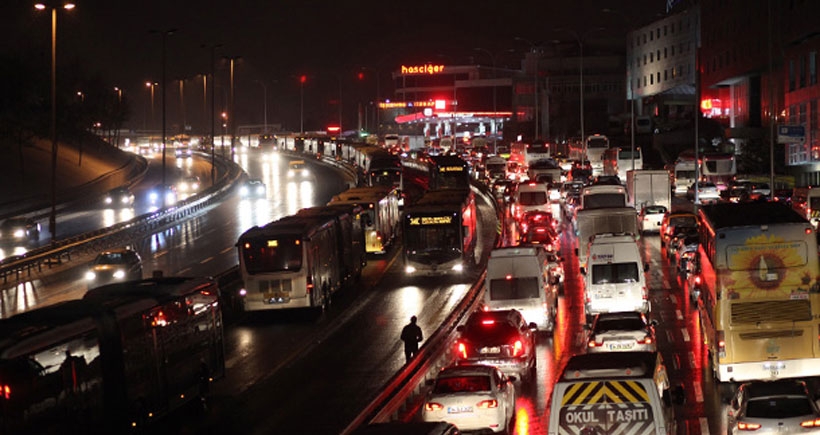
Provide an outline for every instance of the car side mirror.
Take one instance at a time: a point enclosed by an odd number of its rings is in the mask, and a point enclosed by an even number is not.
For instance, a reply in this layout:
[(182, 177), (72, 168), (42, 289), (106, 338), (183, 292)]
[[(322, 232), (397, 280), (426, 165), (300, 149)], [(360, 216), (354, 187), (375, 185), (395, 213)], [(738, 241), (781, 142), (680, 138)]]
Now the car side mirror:
[(584, 267), (580, 267), (580, 269), (579, 269), (581, 274), (585, 276), (586, 276), (586, 268)]

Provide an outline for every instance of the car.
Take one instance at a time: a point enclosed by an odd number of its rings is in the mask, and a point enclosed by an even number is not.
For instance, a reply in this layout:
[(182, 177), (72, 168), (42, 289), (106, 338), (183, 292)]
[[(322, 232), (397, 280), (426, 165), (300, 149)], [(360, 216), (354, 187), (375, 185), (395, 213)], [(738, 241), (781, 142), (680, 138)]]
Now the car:
[(655, 326), (658, 322), (654, 320), (648, 320), (645, 314), (638, 312), (612, 312), (608, 313), (600, 313), (595, 316), (589, 329), (587, 337), (587, 353), (622, 351), (656, 351)]
[(772, 381), (757, 381), (747, 382), (740, 385), (730, 402), (727, 413), (727, 426), (729, 434), (754, 433), (770, 434), (779, 433), (820, 433), (820, 412), (814, 397), (809, 391), (806, 382), (796, 379), (780, 379)]
[(492, 182), (491, 189), (493, 194), (496, 199), (501, 199), (506, 200), (505, 195), (505, 191), (508, 185), (512, 183), (510, 180), (505, 179), (497, 179)]
[(709, 182), (699, 181), (701, 182), (692, 183), (687, 190), (687, 198), (690, 200), (695, 201), (695, 192), (697, 189), (697, 204), (705, 204), (719, 202), (721, 198), (719, 189), (713, 182)]
[(668, 211), (666, 207), (661, 205), (649, 205), (647, 206), (643, 206), (640, 211), (638, 217), (639, 230), (641, 233), (654, 232), (660, 232), (661, 225), (664, 216)]
[(691, 243), (697, 243), (698, 232), (697, 228), (684, 225), (677, 226), (671, 226), (673, 235), (669, 240), (667, 244), (667, 258), (671, 260), (675, 260), (677, 259), (676, 255), (680, 245), (687, 241)]
[(248, 179), (245, 183), (241, 185), (239, 190), (241, 198), (260, 198), (264, 199), (266, 196), (266, 186), (261, 180), (257, 179)]
[(519, 243), (526, 245), (532, 245), (534, 244), (543, 245), (548, 252), (556, 252), (560, 250), (560, 240), (554, 229), (548, 225), (536, 225), (528, 227), (527, 231), (520, 234)]
[(113, 208), (124, 208), (133, 207), (136, 198), (129, 188), (123, 186), (113, 189), (105, 194), (103, 198), (103, 202), (106, 207)]
[(535, 346), (537, 325), (533, 322), (527, 323), (520, 311), (514, 309), (486, 311), (479, 310), (472, 313), (464, 324), (457, 327), (458, 336), (455, 345), (455, 356), (457, 363), (487, 364), (495, 366), (509, 376), (514, 376), (523, 382), (534, 379), (536, 362)]
[(89, 288), (92, 288), (107, 284), (142, 279), (143, 268), (140, 256), (137, 252), (127, 247), (107, 250), (99, 253), (93, 261), (85, 274), (85, 279)]
[(670, 211), (665, 214), (662, 220), (660, 229), (661, 247), (665, 247), (668, 242), (674, 235), (672, 231), (674, 226), (680, 225), (682, 226), (697, 227), (698, 223), (697, 215), (691, 212), (677, 211), (674, 212)]
[(730, 202), (734, 203), (745, 202), (749, 201), (751, 197), (751, 185), (735, 185), (731, 186), (725, 191), (726, 199)]
[(516, 395), (513, 377), (508, 377), (499, 369), (490, 365), (475, 364), (448, 366), (439, 371), (435, 378), (426, 381), (427, 386), (431, 387), (424, 400), (421, 419), (426, 422), (446, 421), (456, 425), (460, 431), (489, 431), (495, 433), (506, 433), (514, 416)]
[(148, 198), (148, 202), (151, 206), (158, 207), (166, 207), (175, 205), (178, 199), (176, 187), (172, 185), (165, 185), (159, 184), (149, 189), (147, 194)]
[(0, 240), (5, 243), (16, 243), (37, 241), (40, 237), (41, 228), (40, 224), (31, 218), (19, 217), (7, 218), (0, 226)]
[(557, 238), (557, 222), (554, 220), (551, 212), (540, 210), (534, 210), (525, 212), (524, 212), (518, 220), (518, 225), (521, 233), (527, 233), (531, 228), (540, 227), (550, 228)]
[(613, 185), (618, 186), (623, 185), (620, 179), (617, 175), (600, 175), (594, 178), (592, 185)]
[(304, 160), (293, 160), (289, 162), (288, 167), (287, 177), (290, 179), (302, 179), (306, 178), (310, 176), (310, 172), (307, 167)]
[(192, 156), (192, 150), (189, 145), (184, 145), (178, 144), (180, 145), (175, 146), (174, 153), (176, 158), (187, 158)]
[(559, 190), (560, 201), (562, 202), (566, 201), (568, 197), (573, 196), (580, 196), (585, 183), (578, 181), (567, 181), (562, 184)]
[(177, 184), (176, 188), (179, 193), (184, 196), (194, 195), (200, 191), (202, 186), (201, 182), (200, 177), (196, 176), (187, 176), (180, 180)]

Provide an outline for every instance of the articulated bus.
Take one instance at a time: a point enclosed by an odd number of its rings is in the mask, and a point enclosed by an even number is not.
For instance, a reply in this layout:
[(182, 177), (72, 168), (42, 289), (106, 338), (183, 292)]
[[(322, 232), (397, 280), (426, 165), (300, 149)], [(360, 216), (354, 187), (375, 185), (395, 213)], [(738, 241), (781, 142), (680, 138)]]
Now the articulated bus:
[(151, 423), (161, 424), (161, 418), (191, 401), (207, 397), (209, 383), (225, 375), (224, 337), (219, 287), (213, 279), (166, 277), (112, 284), (90, 290), (84, 297), (30, 310), (0, 321), (0, 434), (54, 434), (58, 433), (113, 434), (148, 431)]
[(470, 189), (470, 179), (469, 166), (466, 161), (457, 156), (451, 155), (442, 155), (440, 156), (431, 156), (429, 160), (429, 190), (450, 189)]
[(700, 172), (701, 180), (714, 183), (720, 190), (726, 190), (735, 178), (737, 173), (736, 160), (734, 154), (728, 153), (705, 153), (699, 156), (700, 162)]
[(632, 170), (634, 160), (634, 170), (643, 170), (643, 164), (642, 153), (640, 147), (636, 147), (634, 151), (630, 148), (622, 147), (608, 148), (604, 153), (603, 162), (603, 175), (614, 175), (618, 176), (622, 183), (626, 183), (626, 175), (627, 171)]
[(391, 187), (376, 186), (374, 187), (359, 187), (349, 189), (334, 196), (328, 205), (351, 204), (361, 206), (363, 211), (363, 223), (365, 238), (366, 253), (385, 254), (392, 242), (396, 239), (400, 217), (399, 206), (399, 193)]
[(406, 207), (403, 216), (403, 252), (406, 274), (411, 275), (433, 275), (459, 273), (467, 271), (475, 265), (476, 223), (476, 206), (473, 191), (466, 189), (445, 189), (428, 191), (415, 203)]
[(820, 293), (817, 242), (811, 224), (791, 208), (779, 203), (718, 203), (704, 206), (699, 210), (700, 246), (699, 251), (702, 286), (699, 307), (703, 341), (709, 352), (711, 367), (716, 379), (722, 382), (812, 377), (820, 375)]
[(244, 286), (239, 292), (243, 310), (250, 311), (302, 308), (327, 308), (333, 293), (341, 287), (344, 280), (344, 263), (340, 257), (347, 249), (339, 244), (351, 239), (339, 236), (339, 232), (344, 230), (339, 226), (339, 220), (331, 217), (290, 215), (261, 227), (255, 226), (241, 235), (237, 243), (239, 262), (239, 270)]

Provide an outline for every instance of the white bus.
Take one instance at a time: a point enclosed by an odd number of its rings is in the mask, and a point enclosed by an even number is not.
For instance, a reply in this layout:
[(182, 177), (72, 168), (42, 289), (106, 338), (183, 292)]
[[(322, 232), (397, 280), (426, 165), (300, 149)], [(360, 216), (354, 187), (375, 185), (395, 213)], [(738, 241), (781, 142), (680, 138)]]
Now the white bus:
[(632, 148), (623, 147), (609, 148), (604, 154), (603, 169), (603, 175), (617, 175), (621, 183), (625, 183), (627, 171), (632, 170), (634, 160), (634, 170), (643, 170), (643, 162), (642, 153), (640, 147), (636, 147), (633, 152)]
[(371, 187), (359, 187), (349, 189), (335, 196), (328, 205), (347, 204), (359, 204), (363, 210), (365, 240), (366, 252), (376, 254), (384, 254), (396, 237), (400, 218), (399, 204), (400, 194), (393, 188), (382, 186), (375, 186)]
[(689, 186), (690, 186), (696, 181), (696, 164), (694, 158), (679, 158), (675, 163), (673, 170), (674, 182), (674, 193), (677, 197), (679, 195), (681, 196), (686, 195)]

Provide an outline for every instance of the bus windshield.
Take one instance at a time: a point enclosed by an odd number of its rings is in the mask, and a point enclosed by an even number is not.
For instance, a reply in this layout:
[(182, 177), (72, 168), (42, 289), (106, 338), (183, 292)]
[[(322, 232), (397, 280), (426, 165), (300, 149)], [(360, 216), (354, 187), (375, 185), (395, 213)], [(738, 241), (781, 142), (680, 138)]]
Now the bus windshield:
[(290, 237), (282, 237), (274, 239), (263, 238), (265, 239), (245, 241), (242, 251), (243, 258), (246, 270), (250, 274), (266, 272), (291, 271), (297, 271), (301, 268), (302, 262), (302, 244), (300, 238)]
[(590, 148), (608, 148), (609, 146), (609, 142), (607, 138), (590, 138), (587, 142), (587, 147)]
[(400, 169), (388, 170), (384, 169), (371, 172), (370, 177), (370, 186), (398, 186), (401, 181), (402, 174)]
[(406, 232), (404, 236), (405, 245), (407, 250), (420, 252), (441, 250), (442, 251), (453, 251), (460, 252), (462, 247), (460, 238), (459, 229), (456, 225), (429, 225), (425, 226), (410, 226), (406, 227)]

